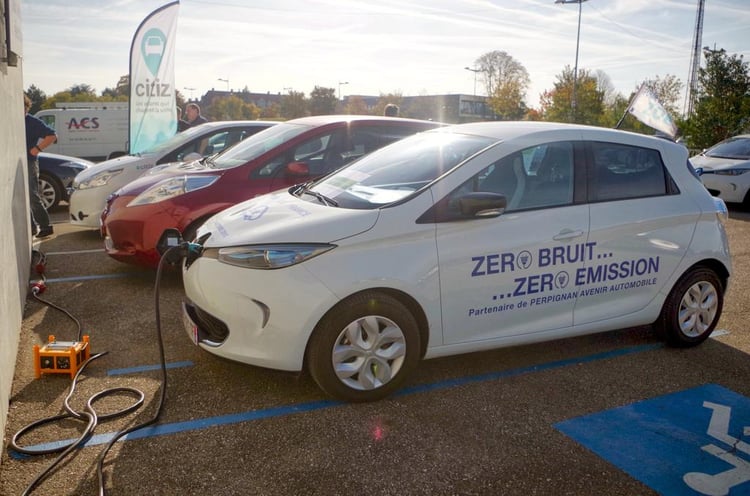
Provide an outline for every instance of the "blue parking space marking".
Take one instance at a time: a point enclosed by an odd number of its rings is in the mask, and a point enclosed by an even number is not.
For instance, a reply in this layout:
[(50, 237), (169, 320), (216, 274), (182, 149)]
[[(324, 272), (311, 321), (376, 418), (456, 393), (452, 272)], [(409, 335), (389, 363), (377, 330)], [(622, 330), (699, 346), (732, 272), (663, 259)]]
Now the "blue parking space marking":
[[(126, 368), (114, 369), (107, 370), (107, 375), (110, 376), (123, 375), (158, 370), (162, 369), (160, 364), (154, 364), (152, 365), (145, 365)], [(189, 367), (193, 366), (193, 362), (188, 360), (188, 361), (173, 362), (165, 364), (165, 368), (170, 369)]]
[(562, 432), (662, 495), (746, 495), (750, 493), (750, 399), (718, 385), (710, 384), (558, 423), (554, 426)]

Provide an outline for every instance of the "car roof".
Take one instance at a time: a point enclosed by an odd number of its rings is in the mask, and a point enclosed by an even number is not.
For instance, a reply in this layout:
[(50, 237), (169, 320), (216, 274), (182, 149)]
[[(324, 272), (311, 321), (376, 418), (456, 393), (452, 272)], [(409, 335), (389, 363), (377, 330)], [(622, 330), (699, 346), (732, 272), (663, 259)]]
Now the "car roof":
[(234, 121), (212, 121), (195, 126), (196, 128), (207, 129), (218, 127), (244, 127), (265, 126), (274, 125), (280, 123), (277, 121), (247, 120), (238, 120)]
[(522, 136), (543, 135), (557, 135), (561, 139), (570, 139), (577, 135), (582, 139), (607, 139), (618, 142), (638, 140), (650, 143), (657, 148), (661, 146), (655, 143), (680, 146), (672, 142), (655, 137), (626, 131), (608, 128), (584, 125), (552, 122), (532, 121), (489, 121), (451, 125), (431, 132), (449, 132), (482, 136), (495, 139), (499, 141), (509, 141)]
[(396, 117), (392, 117), (372, 115), (319, 115), (293, 119), (285, 122), (317, 126), (341, 122), (355, 122), (359, 121), (380, 122), (429, 123), (437, 126), (442, 124), (432, 121)]

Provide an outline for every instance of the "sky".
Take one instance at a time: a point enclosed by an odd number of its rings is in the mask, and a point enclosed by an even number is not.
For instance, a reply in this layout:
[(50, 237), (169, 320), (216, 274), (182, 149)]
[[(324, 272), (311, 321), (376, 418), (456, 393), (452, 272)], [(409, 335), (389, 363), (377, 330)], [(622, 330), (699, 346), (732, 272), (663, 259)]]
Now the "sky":
[[(481, 55), (496, 50), (504, 51), (527, 68), (531, 82), (526, 97), (527, 106), (539, 108), (539, 94), (551, 88), (566, 66), (575, 67), (579, 4), (558, 4), (551, 0), (309, 0), (181, 0), (178, 17), (175, 62), (176, 88), (187, 98), (198, 98), (209, 89), (280, 93), (299, 91), (309, 95), (315, 86), (334, 88), (338, 96), (398, 93), (404, 96), (436, 94), (485, 94), (482, 78), (469, 70)], [(24, 88), (35, 85), (49, 96), (78, 84), (89, 84), (100, 94), (103, 89), (116, 86), (120, 76), (128, 74), (130, 43), (140, 22), (154, 10), (170, 2), (166, 0), (21, 0), (23, 76)], [(607, 73), (616, 91), (628, 97), (644, 80), (675, 75), (686, 87), (688, 83), (698, 0), (584, 0), (581, 6), (578, 68)], [(706, 0), (701, 45), (744, 56), (750, 62), (750, 0)]]

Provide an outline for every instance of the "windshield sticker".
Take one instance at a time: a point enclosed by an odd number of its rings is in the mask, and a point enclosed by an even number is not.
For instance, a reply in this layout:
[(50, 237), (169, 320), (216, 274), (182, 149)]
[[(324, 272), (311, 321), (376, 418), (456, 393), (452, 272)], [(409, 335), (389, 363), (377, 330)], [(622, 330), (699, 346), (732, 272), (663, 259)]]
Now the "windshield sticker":
[[(536, 307), (568, 300), (642, 288), (656, 284), (660, 261), (660, 256), (621, 260), (613, 260), (614, 254), (610, 252), (601, 253), (596, 250), (596, 241), (573, 245), (539, 249), (535, 257), (530, 251), (508, 252), (475, 256), (471, 258), (471, 277), (483, 277), (501, 274), (509, 274), (530, 269), (547, 269), (538, 273), (527, 275), (518, 274), (507, 289), (492, 295), (492, 304), (468, 309), (468, 316), (472, 317), (519, 309)], [(571, 264), (584, 265), (569, 271), (563, 267)]]

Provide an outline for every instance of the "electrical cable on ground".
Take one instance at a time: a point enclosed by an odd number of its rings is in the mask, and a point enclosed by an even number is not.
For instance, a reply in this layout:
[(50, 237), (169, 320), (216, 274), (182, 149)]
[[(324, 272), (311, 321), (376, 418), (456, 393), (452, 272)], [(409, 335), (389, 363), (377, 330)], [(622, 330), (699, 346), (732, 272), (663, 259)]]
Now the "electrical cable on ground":
[[(109, 352), (103, 352), (91, 356), (85, 360), (71, 382), (70, 389), (64, 400), (64, 413), (38, 420), (20, 429), (12, 438), (8, 446), (17, 452), (28, 455), (37, 455), (60, 453), (46, 469), (39, 473), (23, 492), (23, 496), (29, 495), (42, 481), (48, 477), (65, 458), (75, 449), (83, 445), (90, 437), (100, 421), (117, 417), (133, 412), (142, 406), (145, 396), (143, 392), (135, 388), (123, 387), (108, 388), (89, 397), (83, 412), (78, 412), (70, 406), (69, 401), (74, 393), (78, 379), (88, 364)], [(160, 393), (155, 411), (151, 418), (141, 423), (120, 431), (114, 435), (100, 454), (97, 463), (98, 495), (105, 496), (103, 468), (106, 456), (113, 445), (125, 435), (155, 423), (159, 418), (166, 398), (167, 374), (164, 345), (161, 327), (159, 301), (160, 285), (164, 264), (172, 250), (184, 250), (186, 246), (178, 245), (167, 250), (162, 257), (157, 269), (154, 293), (157, 340), (160, 359), (161, 382)], [(20, 446), (18, 442), (22, 436), (39, 427), (68, 418), (87, 422), (86, 427), (79, 438), (65, 445), (46, 449), (33, 449)], [(115, 394), (128, 394), (137, 398), (133, 404), (120, 410), (104, 415), (98, 415), (94, 407), (96, 401)], [(43, 282), (32, 284), (32, 294), (36, 300), (62, 312), (74, 321), (78, 327), (78, 340), (80, 341), (82, 333), (80, 322), (71, 314), (62, 308), (40, 298), (37, 296), (47, 288)], [(36, 271), (43, 277), (44, 255), (34, 250), (34, 257), (40, 257)]]

